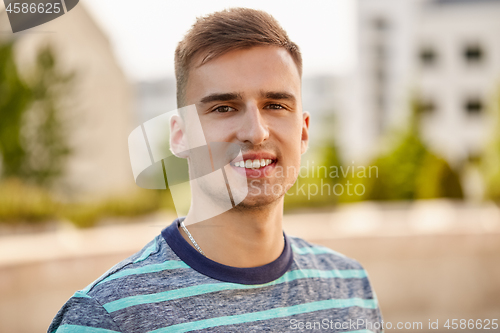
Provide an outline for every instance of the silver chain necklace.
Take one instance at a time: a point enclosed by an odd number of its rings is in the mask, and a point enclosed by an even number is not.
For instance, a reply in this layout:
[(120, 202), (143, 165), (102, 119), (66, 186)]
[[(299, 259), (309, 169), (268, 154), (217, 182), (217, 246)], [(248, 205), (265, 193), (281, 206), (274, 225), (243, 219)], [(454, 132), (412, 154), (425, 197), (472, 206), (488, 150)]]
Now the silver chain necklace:
[(180, 224), (181, 227), (187, 235), (190, 240), (194, 246), (202, 255), (206, 256), (194, 239), (191, 234), (185, 226), (183, 220)]

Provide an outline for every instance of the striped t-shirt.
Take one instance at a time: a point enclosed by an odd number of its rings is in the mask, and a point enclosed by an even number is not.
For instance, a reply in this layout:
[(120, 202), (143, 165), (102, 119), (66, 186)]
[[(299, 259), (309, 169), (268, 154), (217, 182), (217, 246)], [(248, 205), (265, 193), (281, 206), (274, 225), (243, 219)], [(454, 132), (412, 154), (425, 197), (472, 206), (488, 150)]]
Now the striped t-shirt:
[(59, 311), (48, 330), (49, 333), (73, 332), (78, 333), (137, 332), (288, 332), (321, 330), (335, 332), (380, 332), (381, 315), (375, 295), (371, 288), (366, 272), (359, 263), (327, 248), (313, 245), (299, 238), (285, 236), (285, 247), (279, 258), (263, 266), (251, 268), (239, 268), (222, 265), (203, 256), (184, 240), (178, 229), (179, 219), (175, 221), (139, 252), (113, 267), (101, 277), (84, 289), (76, 292)]

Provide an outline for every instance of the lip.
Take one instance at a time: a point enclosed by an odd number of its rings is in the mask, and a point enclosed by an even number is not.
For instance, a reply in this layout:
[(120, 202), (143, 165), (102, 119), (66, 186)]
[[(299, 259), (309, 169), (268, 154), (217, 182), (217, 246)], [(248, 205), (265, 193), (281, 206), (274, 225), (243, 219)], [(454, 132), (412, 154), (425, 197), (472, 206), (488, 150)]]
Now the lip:
[(276, 165), (276, 161), (274, 161), (274, 162), (262, 168), (256, 169), (250, 169), (239, 167), (233, 166), (235, 165), (230, 165), (230, 166), (233, 170), (239, 174), (247, 177), (248, 178), (256, 179), (268, 177), (270, 176), (272, 171), (275, 167)]
[[(276, 155), (271, 153), (263, 152), (257, 152), (253, 153), (246, 153), (242, 155), (242, 157), (235, 158), (231, 163), (230, 166), (234, 171), (241, 175), (254, 179), (269, 177), (271, 174), (272, 170), (276, 167), (277, 161)], [(234, 163), (249, 160), (256, 160), (259, 159), (269, 159), (274, 161), (272, 163), (264, 167), (257, 169), (249, 169), (235, 166)]]
[(241, 156), (243, 157), (238, 157), (234, 159), (231, 163), (234, 163), (242, 161), (251, 160), (271, 159), (271, 160), (275, 161), (277, 160), (276, 155), (272, 154), (273, 153), (261, 152), (258, 152), (254, 153), (246, 153)]

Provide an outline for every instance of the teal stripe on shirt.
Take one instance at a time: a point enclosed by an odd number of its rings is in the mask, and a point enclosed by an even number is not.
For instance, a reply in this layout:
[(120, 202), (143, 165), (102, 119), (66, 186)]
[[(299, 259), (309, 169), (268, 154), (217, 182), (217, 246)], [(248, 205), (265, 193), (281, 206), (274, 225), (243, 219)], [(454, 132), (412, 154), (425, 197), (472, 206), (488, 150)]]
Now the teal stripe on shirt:
[(304, 247), (300, 248), (293, 244), (291, 246), (294, 253), (296, 253), (300, 255), (311, 254), (317, 255), (318, 254), (334, 254), (342, 257), (346, 256), (342, 254), (328, 248), (324, 247), (314, 246), (316, 247)]
[(344, 308), (356, 306), (371, 309), (377, 309), (377, 303), (373, 300), (354, 298), (348, 299), (335, 299), (319, 301), (280, 308), (237, 315), (213, 318), (191, 322), (188, 322), (158, 329), (150, 332), (151, 333), (186, 332), (193, 330), (198, 330), (213, 327), (228, 325), (241, 324), (245, 323), (286, 317), (298, 314), (330, 309), (337, 308)]
[(126, 276), (133, 275), (150, 273), (163, 271), (164, 270), (170, 270), (182, 268), (189, 268), (189, 266), (182, 261), (178, 260), (171, 260), (158, 264), (152, 264), (141, 267), (136, 268), (124, 269), (117, 272), (107, 277), (100, 281), (97, 285), (119, 278)]
[(76, 325), (72, 325), (64, 324), (66, 325), (59, 326), (56, 330), (51, 332), (52, 333), (120, 333), (117, 331), (100, 328), (97, 328), (85, 326)]
[(227, 283), (223, 282), (214, 284), (204, 284), (173, 290), (158, 293), (132, 296), (113, 301), (102, 305), (109, 313), (114, 312), (132, 306), (144, 304), (162, 302), (170, 300), (199, 295), (226, 290), (251, 289), (261, 288), (282, 283), (293, 281), (298, 279), (311, 278), (365, 278), (367, 273), (363, 270), (330, 270), (326, 271), (320, 270), (296, 270), (286, 273), (277, 280), (265, 284), (255, 285), (248, 285), (232, 283)]
[(84, 292), (80, 291), (78, 291), (71, 297), (80, 298), (92, 298)]
[(144, 260), (148, 257), (155, 251), (157, 247), (157, 242), (155, 237), (153, 244), (144, 250), (144, 251), (139, 258), (138, 258), (133, 262), (136, 263)]

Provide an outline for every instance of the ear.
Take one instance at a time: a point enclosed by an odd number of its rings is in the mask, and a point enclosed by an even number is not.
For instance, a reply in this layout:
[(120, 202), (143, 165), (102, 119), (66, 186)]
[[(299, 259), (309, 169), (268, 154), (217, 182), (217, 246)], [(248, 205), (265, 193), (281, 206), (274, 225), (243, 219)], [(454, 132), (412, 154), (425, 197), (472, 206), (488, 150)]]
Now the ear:
[(301, 142), (301, 154), (303, 154), (307, 151), (308, 147), (309, 137), (309, 124), (310, 114), (304, 110), (303, 115), (302, 129)]
[(178, 115), (173, 115), (170, 120), (170, 149), (173, 154), (177, 157), (182, 158), (187, 158), (189, 154), (189, 150), (185, 130), (185, 124), (182, 118)]

